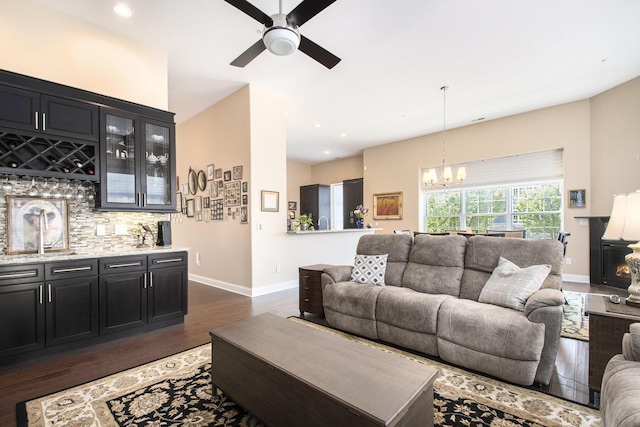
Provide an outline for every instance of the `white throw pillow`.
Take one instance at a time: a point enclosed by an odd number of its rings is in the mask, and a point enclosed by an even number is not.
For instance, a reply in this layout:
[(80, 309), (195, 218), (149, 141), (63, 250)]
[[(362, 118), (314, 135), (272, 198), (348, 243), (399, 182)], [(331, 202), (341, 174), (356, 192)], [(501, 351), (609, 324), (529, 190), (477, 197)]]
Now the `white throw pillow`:
[(536, 265), (525, 268), (521, 268), (501, 256), (498, 265), (494, 270), (491, 276), (483, 288), (479, 297), (479, 302), (497, 305), (523, 311), (527, 300), (532, 294), (538, 290), (551, 270), (551, 265)]
[(385, 276), (388, 254), (382, 255), (356, 255), (355, 257), (354, 266), (351, 275), (350, 280), (359, 283), (376, 285), (381, 286), (385, 286)]

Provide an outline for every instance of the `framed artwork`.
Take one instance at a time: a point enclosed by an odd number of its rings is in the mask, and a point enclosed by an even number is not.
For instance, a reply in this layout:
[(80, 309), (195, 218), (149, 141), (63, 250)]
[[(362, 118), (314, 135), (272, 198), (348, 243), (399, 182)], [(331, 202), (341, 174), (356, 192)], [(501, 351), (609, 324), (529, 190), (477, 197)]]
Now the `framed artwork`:
[(241, 187), (240, 182), (236, 181), (226, 182), (224, 185), (224, 206), (239, 206), (241, 203)]
[(211, 215), (210, 217), (211, 221), (222, 220), (224, 219), (224, 210), (223, 199), (215, 199), (211, 201)]
[(205, 191), (207, 183), (207, 180), (205, 172), (201, 169), (198, 173), (197, 177), (198, 189), (201, 191)]
[(202, 221), (202, 213), (197, 213), (195, 216), (195, 220), (198, 221)]
[(214, 198), (218, 197), (218, 193), (219, 194), (217, 182), (214, 181), (210, 187), (210, 195), (213, 199)]
[(203, 209), (207, 209), (210, 208), (210, 197), (203, 197)]
[(231, 171), (225, 171), (224, 174), (224, 178), (223, 178), (225, 182), (227, 181), (231, 181), (231, 176), (232, 178)]
[(223, 180), (219, 180), (218, 182), (218, 186), (219, 190), (223, 188), (224, 185)]
[(186, 202), (186, 213), (187, 217), (193, 217), (194, 215), (194, 200), (193, 198), (191, 199), (187, 199)]
[(205, 209), (203, 212), (203, 218), (204, 222), (210, 222), (210, 211), (209, 209)]
[(297, 202), (295, 201), (288, 201), (288, 210), (293, 211), (295, 211), (297, 208)]
[(243, 224), (248, 224), (248, 207), (246, 206), (242, 206), (240, 209), (240, 223)]
[(8, 241), (7, 254), (22, 254), (37, 253), (39, 242), (39, 227), (41, 211), (46, 217), (47, 227), (44, 231), (44, 240), (43, 244), (46, 252), (69, 251), (69, 226), (68, 207), (66, 199), (49, 199), (15, 196), (7, 196), (7, 227)]
[(233, 176), (233, 180), (241, 180), (243, 176), (243, 166), (234, 166), (232, 170)]
[(248, 203), (248, 196), (247, 194), (243, 194), (242, 197), (242, 203), (243, 205), (247, 205)]
[(267, 212), (279, 212), (279, 192), (262, 190), (261, 195), (261, 210)]
[(586, 189), (580, 189), (578, 190), (569, 190), (569, 208), (586, 208)]
[(378, 219), (387, 220), (402, 219), (402, 192), (396, 192), (394, 193), (384, 193), (374, 194), (373, 207), (373, 218)]
[(216, 169), (215, 168), (214, 175), (214, 179), (221, 179), (222, 177), (222, 169), (220, 168)]
[(188, 179), (188, 193), (195, 196), (197, 189), (198, 186), (197, 179), (196, 171), (190, 168), (189, 170)]
[(188, 184), (182, 184), (181, 192), (186, 195), (190, 194), (189, 193), (189, 189)]
[(289, 211), (289, 218), (291, 219), (295, 219), (296, 215), (296, 212), (294, 211)]
[(195, 197), (195, 205), (194, 209), (195, 213), (199, 213), (202, 212), (202, 196), (199, 196)]
[(176, 192), (176, 210), (180, 211), (181, 213), (182, 209), (182, 193), (178, 192)]
[(179, 176), (176, 175), (176, 192), (180, 192)]
[(242, 191), (243, 193), (247, 193), (248, 191), (248, 182), (244, 181), (246, 182), (242, 182)]
[(211, 180), (215, 179), (215, 171), (214, 164), (209, 164), (207, 167), (207, 180)]

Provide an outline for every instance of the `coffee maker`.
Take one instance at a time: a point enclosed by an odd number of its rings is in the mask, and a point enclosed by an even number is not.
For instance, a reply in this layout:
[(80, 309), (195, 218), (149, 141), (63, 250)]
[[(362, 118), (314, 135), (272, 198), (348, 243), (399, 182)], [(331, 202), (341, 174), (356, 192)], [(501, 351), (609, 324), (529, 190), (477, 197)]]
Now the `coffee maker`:
[(159, 246), (171, 246), (171, 221), (159, 221), (158, 224), (157, 240), (156, 245)]

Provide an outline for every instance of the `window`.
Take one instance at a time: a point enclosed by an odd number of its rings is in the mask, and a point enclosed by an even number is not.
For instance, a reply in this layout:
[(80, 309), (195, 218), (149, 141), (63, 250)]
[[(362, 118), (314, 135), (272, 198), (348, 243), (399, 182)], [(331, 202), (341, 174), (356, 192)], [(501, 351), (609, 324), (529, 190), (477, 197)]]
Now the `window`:
[(473, 181), (467, 180), (462, 190), (458, 187), (423, 189), (424, 206), (423, 229), (431, 233), (470, 229), (478, 232), (516, 230), (526, 230), (526, 238), (556, 238), (557, 234), (562, 228), (562, 150), (552, 151), (473, 163), (464, 165)]

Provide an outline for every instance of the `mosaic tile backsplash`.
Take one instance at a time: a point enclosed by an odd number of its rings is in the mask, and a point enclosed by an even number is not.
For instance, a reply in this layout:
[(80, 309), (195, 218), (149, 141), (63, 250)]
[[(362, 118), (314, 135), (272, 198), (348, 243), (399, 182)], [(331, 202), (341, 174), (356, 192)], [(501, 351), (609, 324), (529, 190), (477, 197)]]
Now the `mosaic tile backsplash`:
[[(148, 236), (146, 243), (153, 245), (155, 241), (158, 221), (170, 220), (170, 214), (161, 213), (131, 212), (97, 212), (93, 202), (78, 202), (70, 199), (68, 203), (69, 223), (69, 242), (70, 250), (80, 253), (88, 252), (103, 253), (128, 250), (140, 243), (143, 232), (139, 224), (148, 225), (153, 231), (154, 237)], [(1, 191), (0, 196), (0, 233), (3, 237), (0, 241), (0, 254), (5, 254), (8, 246), (7, 219), (7, 209), (6, 200), (7, 192)], [(27, 191), (31, 185), (31, 181), (22, 180), (16, 181), (12, 181), (13, 187), (9, 195), (16, 196), (27, 196)], [(116, 224), (126, 225), (127, 235), (115, 235)], [(97, 225), (105, 225), (105, 236), (96, 235)]]

